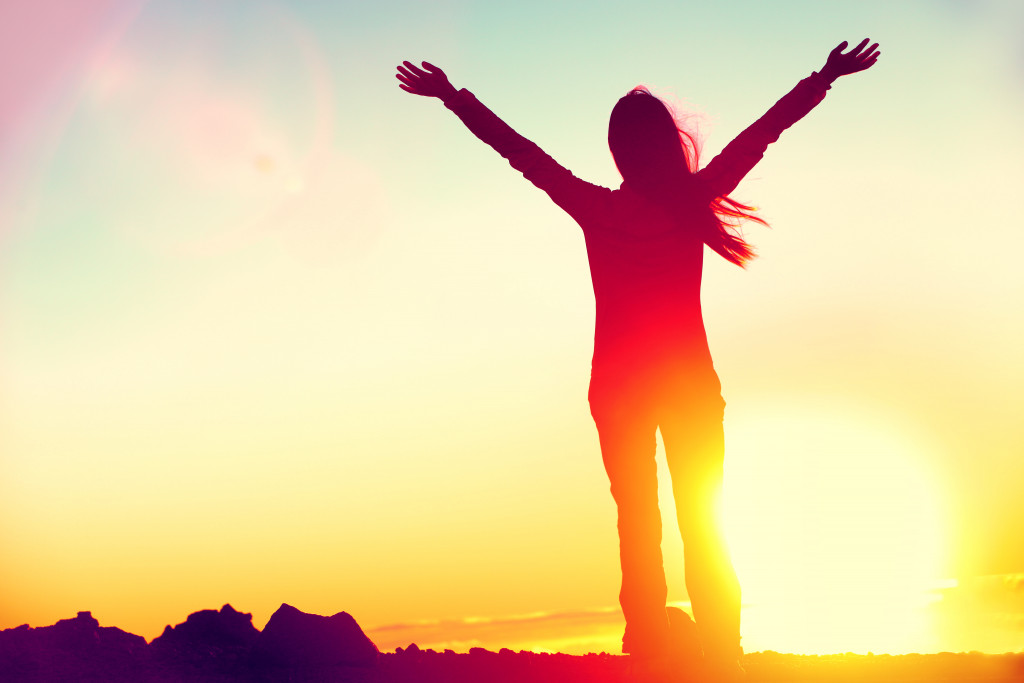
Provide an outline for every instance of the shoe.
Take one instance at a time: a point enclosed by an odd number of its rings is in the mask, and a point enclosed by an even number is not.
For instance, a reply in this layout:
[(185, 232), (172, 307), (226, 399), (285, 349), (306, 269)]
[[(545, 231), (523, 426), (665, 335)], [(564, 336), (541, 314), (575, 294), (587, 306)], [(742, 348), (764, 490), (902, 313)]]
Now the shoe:
[(668, 607), (667, 611), (669, 622), (669, 633), (670, 641), (669, 646), (673, 656), (684, 666), (690, 668), (697, 668), (703, 659), (703, 652), (700, 642), (699, 634), (696, 624), (688, 613), (677, 607)]

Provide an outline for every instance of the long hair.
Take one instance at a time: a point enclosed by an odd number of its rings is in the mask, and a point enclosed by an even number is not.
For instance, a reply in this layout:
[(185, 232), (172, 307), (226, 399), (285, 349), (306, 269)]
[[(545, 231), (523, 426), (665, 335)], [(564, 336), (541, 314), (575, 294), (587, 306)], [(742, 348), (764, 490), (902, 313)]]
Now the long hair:
[(727, 197), (703, 198), (693, 176), (698, 167), (699, 146), (695, 137), (679, 125), (666, 105), (642, 86), (638, 86), (621, 98), (613, 108), (609, 124), (609, 145), (614, 161), (626, 184), (651, 201), (666, 208), (673, 215), (685, 216), (699, 232), (704, 243), (724, 258), (741, 267), (755, 256), (754, 250), (738, 232), (739, 224), (748, 219), (768, 226), (765, 221), (753, 214), (754, 208)]

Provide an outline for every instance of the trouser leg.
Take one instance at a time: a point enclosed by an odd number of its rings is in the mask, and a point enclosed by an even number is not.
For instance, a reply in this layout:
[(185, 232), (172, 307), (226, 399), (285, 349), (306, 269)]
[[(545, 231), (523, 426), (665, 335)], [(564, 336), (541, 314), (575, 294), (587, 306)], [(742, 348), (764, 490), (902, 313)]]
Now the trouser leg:
[(623, 651), (634, 653), (660, 651), (668, 638), (668, 623), (665, 605), (667, 592), (661, 548), (662, 527), (658, 501), (655, 424), (637, 414), (604, 414), (595, 410), (595, 420), (599, 434), (603, 460), (617, 507), (622, 576), (620, 602), (627, 625)]
[(719, 520), (719, 500), (723, 482), (724, 462), (724, 439), (719, 398), (703, 406), (687, 408), (660, 420), (671, 478), (679, 526), (684, 544), (686, 583), (695, 621), (700, 633), (705, 656), (713, 658), (736, 658), (740, 652), (740, 586), (730, 558)]

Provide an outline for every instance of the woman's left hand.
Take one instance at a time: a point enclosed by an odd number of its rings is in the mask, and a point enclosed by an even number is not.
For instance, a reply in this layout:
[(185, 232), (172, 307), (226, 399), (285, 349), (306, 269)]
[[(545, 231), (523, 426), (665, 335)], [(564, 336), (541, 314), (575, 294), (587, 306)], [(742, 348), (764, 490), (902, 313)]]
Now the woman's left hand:
[(422, 62), (422, 68), (417, 67), (408, 61), (404, 61), (402, 65), (397, 67), (398, 72), (395, 77), (401, 82), (399, 87), (408, 92), (421, 96), (436, 97), (446, 102), (457, 93), (456, 87), (452, 86), (444, 72), (439, 68), (427, 62)]
[(847, 75), (868, 69), (876, 62), (879, 55), (878, 43), (874, 43), (865, 49), (869, 39), (865, 38), (854, 48), (845, 54), (841, 52), (849, 45), (845, 40), (830, 52), (826, 64), (820, 73), (831, 82), (841, 76)]

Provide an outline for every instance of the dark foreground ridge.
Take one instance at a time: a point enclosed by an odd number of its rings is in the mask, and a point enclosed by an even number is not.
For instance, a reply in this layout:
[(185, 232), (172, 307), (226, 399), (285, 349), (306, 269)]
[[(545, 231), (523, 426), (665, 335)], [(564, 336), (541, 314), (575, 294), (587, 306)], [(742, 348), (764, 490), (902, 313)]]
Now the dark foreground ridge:
[[(578, 681), (615, 683), (639, 680), (627, 657), (607, 654), (571, 655), (473, 649), (467, 654), (423, 650), (414, 644), (382, 654), (350, 615), (343, 611), (329, 617), (305, 613), (283, 603), (261, 632), (252, 625), (252, 614), (238, 612), (231, 606), (196, 612), (149, 643), (143, 638), (114, 627), (101, 627), (89, 611), (45, 627), (22, 626), (0, 631), (0, 682), (9, 683), (76, 681), (152, 683), (225, 683), (234, 681), (308, 683), (501, 683)], [(1024, 654), (856, 655), (803, 656), (763, 652), (744, 655), (748, 683), (766, 682), (857, 681), (929, 682), (960, 681), (1003, 683), (1024, 680)], [(680, 680), (701, 681), (696, 670)]]

